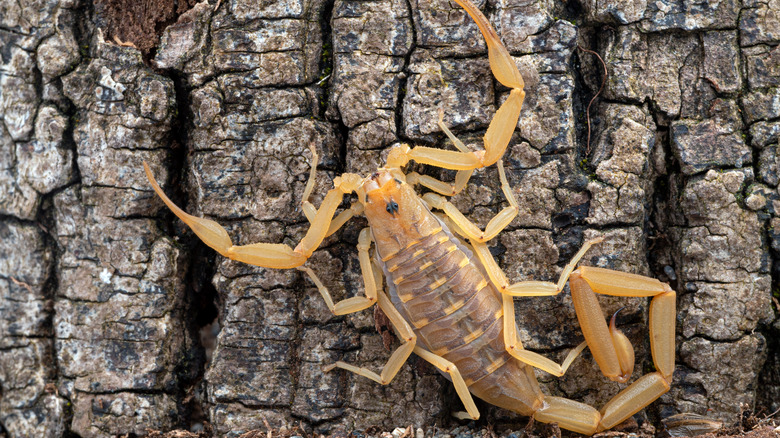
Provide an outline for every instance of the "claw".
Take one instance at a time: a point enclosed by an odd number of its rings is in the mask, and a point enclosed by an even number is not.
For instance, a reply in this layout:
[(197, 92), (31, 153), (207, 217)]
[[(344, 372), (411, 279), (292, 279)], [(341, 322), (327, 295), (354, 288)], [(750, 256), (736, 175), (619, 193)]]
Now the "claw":
[(524, 81), (513, 59), (484, 15), (470, 0), (455, 0), (471, 17), (479, 28), (487, 44), (490, 66), (493, 74), (500, 83), (512, 89), (508, 98), (498, 110), (487, 131), (484, 140), (486, 153), (480, 164), (480, 168), (492, 165), (503, 155), (516, 126), (525, 96), (524, 89)]
[(174, 204), (164, 193), (156, 181), (147, 163), (144, 160), (143, 164), (146, 175), (155, 192), (175, 215), (191, 228), (194, 233), (207, 245), (218, 252), (223, 256), (227, 254), (228, 249), (232, 247), (232, 242), (225, 229), (214, 221), (190, 215)]
[(524, 81), (505, 46), (501, 42), (497, 34), (486, 18), (478, 8), (469, 0), (455, 0), (471, 17), (475, 21), (487, 43), (490, 65), (494, 75), (501, 84), (513, 89), (522, 89), (524, 86)]
[(331, 225), (331, 219), (343, 196), (341, 189), (333, 189), (328, 192), (319, 209), (311, 220), (311, 226), (304, 237), (295, 249), (283, 244), (260, 243), (238, 246), (234, 246), (226, 230), (215, 221), (190, 215), (174, 204), (165, 194), (157, 183), (147, 163), (143, 162), (144, 167), (147, 177), (155, 192), (171, 210), (179, 218), (207, 245), (221, 254), (231, 259), (257, 266), (279, 269), (287, 269), (302, 266), (325, 237)]

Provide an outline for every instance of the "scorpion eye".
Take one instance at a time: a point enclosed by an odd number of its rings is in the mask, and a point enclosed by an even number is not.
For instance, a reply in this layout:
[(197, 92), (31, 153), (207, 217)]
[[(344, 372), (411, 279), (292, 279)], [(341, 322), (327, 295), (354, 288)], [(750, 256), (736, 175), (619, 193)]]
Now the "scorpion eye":
[(387, 212), (394, 216), (397, 211), (398, 213), (399, 208), (398, 204), (394, 201), (390, 200), (387, 204), (386, 208)]

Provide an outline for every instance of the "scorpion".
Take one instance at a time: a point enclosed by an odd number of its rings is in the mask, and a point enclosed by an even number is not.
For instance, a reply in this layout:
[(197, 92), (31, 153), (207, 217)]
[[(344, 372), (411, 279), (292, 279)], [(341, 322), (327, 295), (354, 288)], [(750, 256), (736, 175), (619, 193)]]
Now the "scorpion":
[[(512, 90), (497, 111), (484, 136), (484, 150), (471, 151), (446, 128), (440, 110), (438, 124), (458, 150), (454, 151), (421, 146), (393, 145), (383, 166), (366, 178), (349, 172), (336, 177), (318, 209), (308, 199), (313, 189), (318, 158), (315, 146), (311, 146), (313, 160), (301, 207), (311, 226), (295, 248), (284, 244), (262, 243), (234, 246), (226, 230), (215, 221), (190, 215), (172, 203), (156, 182), (148, 165), (144, 163), (145, 172), (157, 196), (207, 245), (228, 258), (261, 267), (281, 269), (296, 268), (309, 275), (331, 312), (341, 316), (377, 305), (386, 314), (401, 342), (380, 372), (338, 361), (323, 368), (326, 373), (338, 367), (383, 384), (390, 383), (413, 352), (434, 366), (451, 381), (466, 411), (452, 414), (461, 419), (480, 418), (473, 397), (546, 423), (557, 422), (561, 428), (588, 435), (611, 428), (639, 411), (669, 390), (675, 365), (675, 292), (665, 283), (649, 277), (600, 268), (577, 265), (588, 249), (604, 238), (588, 240), (565, 267), (557, 282), (523, 281), (510, 284), (486, 245), (519, 214), (518, 204), (511, 192), (501, 160), (518, 121), (525, 95), (522, 75), (488, 20), (470, 0), (455, 0), (475, 21), (487, 44), (490, 68), (497, 81)], [(583, 402), (542, 394), (533, 368), (561, 377), (586, 345), (605, 377), (625, 384), (634, 369), (634, 351), (628, 338), (616, 327), (614, 316), (608, 328), (596, 294), (652, 298), (649, 308), (649, 327), (652, 358), (656, 371), (645, 374), (616, 395), (599, 410)], [(562, 293), (567, 281), (585, 341), (571, 351), (561, 364), (524, 348), (519, 340), (513, 297), (550, 296)], [(357, 248), (365, 294), (334, 302), (328, 290), (305, 262), (325, 239), (356, 215), (366, 216), (369, 226), (359, 232)], [(493, 217), (482, 231), (445, 198), (463, 191), (475, 169), (496, 164), (502, 191), (509, 205)], [(410, 161), (457, 171), (453, 184), (403, 169)], [(335, 216), (342, 198), (355, 192), (358, 201)], [(415, 193), (415, 184), (431, 190), (421, 197)], [(386, 278), (386, 292), (380, 278)], [(373, 242), (374, 258), (369, 254)]]

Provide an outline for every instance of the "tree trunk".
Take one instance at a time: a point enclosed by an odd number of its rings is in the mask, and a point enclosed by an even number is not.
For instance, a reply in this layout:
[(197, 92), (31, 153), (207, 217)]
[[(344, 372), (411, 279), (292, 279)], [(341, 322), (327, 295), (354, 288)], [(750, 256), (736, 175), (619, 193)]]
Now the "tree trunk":
[[(482, 36), (463, 10), (450, 1), (346, 0), (213, 1), (209, 3), (52, 0), (0, 1), (0, 415), (0, 437), (99, 437), (211, 425), (215, 436), (235, 436), (249, 429), (300, 425), (305, 431), (334, 435), (372, 427), (457, 427), (451, 413), (462, 408), (448, 380), (414, 356), (387, 387), (342, 371), (322, 372), (323, 366), (340, 360), (379, 370), (398, 342), (380, 331), (371, 310), (344, 317), (332, 317), (313, 284), (298, 271), (261, 269), (224, 259), (202, 244), (154, 195), (141, 167), (145, 159), (167, 193), (189, 212), (224, 224), (236, 244), (263, 242), (297, 244), (309, 226), (299, 207), (311, 164), (310, 143), (320, 154), (313, 200), (317, 206), (334, 178), (345, 171), (367, 175), (383, 163), (383, 152), (396, 142), (452, 148), (436, 123), (438, 108), (444, 109), (444, 122), (471, 148), (482, 148), (481, 137), (507, 92), (491, 75)], [(678, 293), (677, 367), (671, 391), (643, 412), (654, 422), (678, 412), (694, 412), (733, 423), (744, 405), (772, 411), (780, 407), (780, 325), (776, 320), (780, 239), (780, 3), (730, 0), (710, 4), (680, 0), (551, 2), (539, 0), (480, 2), (526, 79), (527, 100), (504, 161), (521, 213), (489, 246), (511, 279), (554, 280), (586, 238), (607, 237), (587, 254), (583, 263), (652, 276), (670, 283)], [(558, 361), (582, 339), (568, 292), (555, 297), (515, 300), (523, 345)], [(325, 242), (308, 263), (337, 299), (364, 293), (355, 244), (365, 220), (357, 217)], [(587, 351), (561, 380), (538, 372), (544, 391), (601, 406), (622, 388), (602, 377)], [(505, 205), (495, 167), (477, 172), (453, 204), (481, 226)], [(625, 305), (618, 320), (637, 349), (635, 378), (653, 369), (647, 341), (647, 299), (602, 298), (606, 317)], [(500, 430), (523, 429), (526, 419), (478, 401), (482, 423)], [(412, 164), (415, 169), (451, 180), (454, 174)], [(594, 49), (604, 61), (581, 49)]]

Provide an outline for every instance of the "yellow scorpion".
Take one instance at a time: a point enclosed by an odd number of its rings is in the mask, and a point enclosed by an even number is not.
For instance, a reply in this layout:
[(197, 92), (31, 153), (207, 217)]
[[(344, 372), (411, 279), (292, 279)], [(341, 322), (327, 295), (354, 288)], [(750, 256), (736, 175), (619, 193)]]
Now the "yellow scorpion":
[[(648, 277), (593, 267), (576, 266), (587, 250), (602, 239), (588, 240), (564, 269), (557, 283), (524, 280), (511, 285), (485, 245), (507, 226), (520, 211), (510, 189), (501, 160), (518, 121), (524, 97), (524, 81), (511, 56), (483, 14), (468, 0), (456, 0), (477, 24), (487, 43), (491, 70), (498, 81), (512, 90), (491, 122), (484, 137), (484, 151), (470, 152), (439, 119), (439, 125), (459, 151), (401, 145), (391, 149), (384, 166), (368, 177), (350, 173), (339, 176), (317, 210), (308, 200), (314, 184), (317, 156), (312, 148), (314, 164), (303, 196), (303, 210), (311, 225), (295, 249), (283, 244), (259, 243), (234, 247), (225, 229), (214, 221), (193, 216), (178, 208), (162, 191), (144, 162), (149, 181), (161, 199), (202, 241), (225, 257), (257, 266), (282, 269), (298, 268), (311, 277), (332, 313), (340, 315), (361, 311), (377, 304), (388, 317), (401, 342), (380, 373), (339, 361), (324, 368), (326, 372), (338, 367), (387, 385), (413, 352), (430, 363), (451, 379), (465, 408), (457, 418), (480, 418), (473, 396), (509, 410), (580, 433), (590, 435), (619, 424), (669, 390), (675, 364), (675, 292), (666, 284)], [(603, 374), (613, 381), (626, 382), (634, 368), (634, 353), (628, 338), (612, 324), (608, 327), (595, 294), (651, 298), (649, 324), (651, 350), (656, 371), (640, 377), (599, 410), (581, 402), (542, 394), (532, 368), (562, 376), (574, 359), (587, 345)], [(513, 296), (551, 296), (563, 291), (567, 279), (585, 342), (570, 352), (562, 365), (523, 348), (518, 338)], [(360, 231), (357, 249), (366, 294), (335, 303), (315, 273), (304, 264), (324, 239), (355, 215), (365, 215), (370, 226)], [(463, 191), (474, 170), (496, 164), (503, 192), (509, 204), (481, 230), (444, 198)], [(457, 171), (454, 184), (402, 170), (410, 161)], [(334, 218), (335, 213), (344, 196), (355, 192), (358, 201)], [(419, 184), (432, 191), (419, 198), (412, 186)], [(381, 286), (382, 274), (386, 280), (386, 293)], [(373, 262), (370, 253), (372, 242), (375, 248)], [(445, 214), (433, 215), (432, 209)]]

